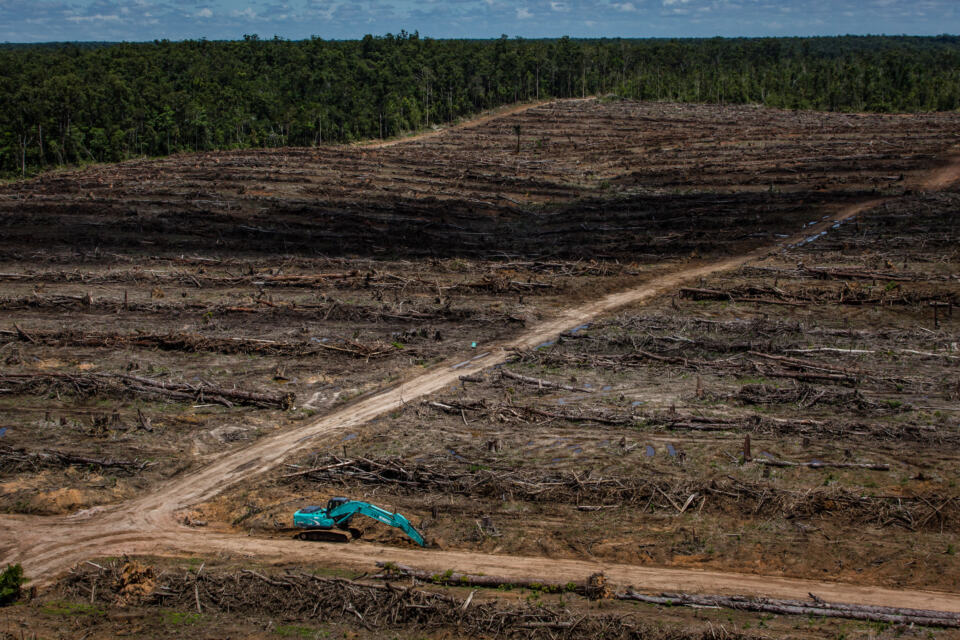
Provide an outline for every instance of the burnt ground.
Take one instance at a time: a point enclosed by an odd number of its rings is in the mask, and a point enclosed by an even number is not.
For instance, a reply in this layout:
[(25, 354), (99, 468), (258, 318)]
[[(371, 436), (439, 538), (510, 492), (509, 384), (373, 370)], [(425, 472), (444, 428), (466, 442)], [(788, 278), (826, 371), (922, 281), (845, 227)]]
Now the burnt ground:
[[(517, 355), (509, 364), (351, 432), (318, 442), (315, 451), (191, 511), (188, 517), (211, 527), (271, 536), (297, 505), (344, 493), (403, 510), (442, 548), (710, 568), (924, 588), (956, 589), (956, 465), (958, 374), (957, 192), (925, 192), (921, 178), (945, 164), (960, 122), (956, 115), (864, 116), (727, 107), (570, 100), (386, 148), (341, 147), (209, 153), (89, 168), (0, 187), (0, 430), (0, 509), (22, 513), (67, 513), (132, 497), (243, 444), (379, 390), (451, 356), (466, 356), (576, 302), (642, 283), (676, 268), (764, 247), (843, 208), (883, 198), (884, 204), (812, 241), (699, 283)], [(401, 537), (370, 525), (366, 537), (403, 546)], [(559, 391), (509, 377), (510, 373), (579, 388)], [(814, 461), (876, 468), (773, 466)], [(331, 461), (348, 465), (286, 478)], [(516, 154), (514, 124), (521, 125), (521, 152)]]

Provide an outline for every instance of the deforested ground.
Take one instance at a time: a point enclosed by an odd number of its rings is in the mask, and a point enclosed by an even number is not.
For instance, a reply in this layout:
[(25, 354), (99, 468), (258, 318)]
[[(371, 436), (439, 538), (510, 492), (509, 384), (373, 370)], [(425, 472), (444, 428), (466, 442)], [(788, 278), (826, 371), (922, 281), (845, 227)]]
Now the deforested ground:
[[(403, 512), (441, 550), (741, 573), (950, 593), (960, 587), (956, 537), (960, 519), (956, 450), (960, 437), (960, 256), (953, 152), (960, 120), (956, 115), (864, 116), (745, 108), (586, 100), (550, 103), (402, 144), (197, 154), (54, 174), (0, 188), (0, 358), (0, 507), (9, 514), (64, 515), (99, 506), (118, 508), (264, 439), (403, 385), (442, 364), (459, 368), (451, 384), (355, 428), (312, 438), (270, 469), (237, 470), (245, 479), (176, 513), (194, 532), (280, 540), (295, 508), (345, 494)], [(468, 621), (433, 596), (407, 594), (392, 602), (392, 627), (373, 622), (361, 632), (558, 633), (587, 615), (591, 635), (650, 637), (650, 629), (623, 621), (628, 613), (668, 624), (680, 638), (706, 633), (691, 614), (601, 599), (614, 617), (596, 618), (586, 595), (574, 593), (548, 605), (559, 617), (530, 619), (516, 608)], [(706, 275), (508, 354), (503, 365), (483, 368), (496, 347), (608, 293), (639, 288), (702, 264)], [(115, 595), (85, 593), (76, 574), (20, 611), (42, 636), (66, 615), (88, 621), (93, 638), (116, 632)], [(141, 636), (155, 631), (168, 605), (213, 635), (223, 605), (170, 601), (153, 593), (135, 603)], [(290, 566), (254, 567), (201, 554), (190, 566), (216, 566), (210, 580), (294, 584), (275, 573)], [(276, 605), (286, 626), (350, 630), (343, 616)], [(707, 623), (744, 637), (769, 617), (720, 610)], [(355, 547), (410, 549), (399, 532), (370, 523)], [(869, 623), (804, 622), (803, 635), (869, 634)], [(317, 545), (316, 560), (296, 560), (309, 575), (337, 568), (336, 547)], [(320, 589), (377, 603), (381, 590), (333, 581)], [(277, 634), (253, 621), (271, 613), (250, 611), (237, 634)], [(718, 272), (706, 267), (740, 257), (742, 264)], [(795, 628), (796, 618), (776, 618), (779, 631)], [(166, 561), (143, 559), (159, 575)], [(80, 601), (104, 615), (71, 609)], [(430, 618), (409, 615), (429, 604)]]

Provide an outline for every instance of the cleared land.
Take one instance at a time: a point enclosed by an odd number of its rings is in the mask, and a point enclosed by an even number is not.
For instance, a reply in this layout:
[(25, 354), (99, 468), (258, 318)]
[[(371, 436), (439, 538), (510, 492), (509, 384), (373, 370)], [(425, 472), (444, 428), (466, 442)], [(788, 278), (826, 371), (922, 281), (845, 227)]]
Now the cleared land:
[[(903, 594), (900, 600), (955, 611), (959, 574), (954, 547), (960, 507), (956, 467), (960, 282), (952, 151), (960, 118), (953, 116), (856, 116), (621, 102), (574, 101), (548, 104), (396, 146), (212, 154), (97, 168), (4, 187), (0, 197), (3, 328), (1, 503), (9, 513), (65, 514), (98, 505), (116, 505), (70, 518), (5, 516), (6, 555), (45, 579), (87, 557), (105, 554), (199, 552), (234, 550), (303, 562), (330, 549), (351, 570), (377, 554), (437, 571), (517, 567), (546, 582), (584, 581), (587, 567), (606, 568), (611, 579), (643, 577), (640, 566), (711, 570), (691, 592), (732, 593), (723, 573), (758, 574), (748, 593), (792, 598), (810, 584), (860, 603), (892, 604), (870, 589), (763, 579), (770, 576), (944, 592)], [(344, 493), (401, 509), (441, 550), (413, 553), (395, 533), (369, 525), (364, 541), (346, 548), (291, 543), (272, 532), (300, 505)], [(440, 615), (435, 623), (401, 617), (391, 627), (408, 632), (452, 624)], [(838, 625), (823, 623), (804, 633), (835, 635)], [(527, 629), (571, 629), (560, 619)], [(643, 631), (603, 626), (611, 637)], [(492, 631), (473, 621), (466, 634)], [(317, 619), (289, 610), (290, 620)]]

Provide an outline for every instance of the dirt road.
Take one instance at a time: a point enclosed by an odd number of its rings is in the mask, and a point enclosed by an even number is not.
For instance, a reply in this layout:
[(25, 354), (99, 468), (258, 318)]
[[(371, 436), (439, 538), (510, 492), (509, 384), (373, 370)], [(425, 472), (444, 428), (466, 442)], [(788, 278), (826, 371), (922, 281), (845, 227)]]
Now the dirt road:
[[(263, 438), (246, 447), (227, 454), (203, 468), (170, 481), (138, 499), (65, 517), (0, 516), (0, 563), (21, 562), (36, 584), (49, 583), (57, 574), (84, 559), (99, 555), (199, 553), (223, 552), (293, 561), (335, 557), (335, 563), (368, 571), (375, 559), (394, 560), (429, 569), (453, 569), (511, 577), (522, 576), (557, 582), (580, 579), (602, 570), (617, 584), (631, 584), (642, 591), (677, 590), (696, 592), (749, 594), (804, 599), (810, 591), (829, 601), (960, 611), (960, 594), (914, 591), (898, 591), (855, 585), (783, 578), (530, 557), (504, 556), (465, 552), (396, 548), (364, 543), (336, 546), (298, 543), (288, 540), (252, 538), (183, 527), (174, 519), (178, 509), (211, 498), (228, 487), (273, 468), (293, 452), (310, 446), (313, 438), (356, 427), (407, 402), (411, 402), (451, 384), (463, 373), (504, 363), (510, 348), (530, 348), (578, 325), (586, 324), (625, 306), (641, 303), (697, 278), (744, 265), (782, 247), (778, 243), (737, 257), (691, 264), (632, 288), (568, 309), (535, 326), (516, 339), (491, 347), (464, 366), (465, 356), (442, 363), (423, 374), (304, 425)], [(781, 244), (793, 244), (829, 229), (834, 224), (885, 202), (881, 198), (845, 208), (785, 240)], [(960, 156), (915, 185), (920, 188), (943, 188), (960, 177)]]
[[(361, 143), (356, 144), (360, 147), (372, 149), (384, 148), (423, 140), (438, 136), (448, 131), (474, 127), (496, 119), (526, 111), (558, 100), (546, 100), (517, 105), (491, 111), (480, 116), (455, 125), (440, 128), (406, 137), (391, 140)], [(575, 98), (563, 100), (565, 102), (574, 102), (596, 99), (592, 96), (580, 99)]]

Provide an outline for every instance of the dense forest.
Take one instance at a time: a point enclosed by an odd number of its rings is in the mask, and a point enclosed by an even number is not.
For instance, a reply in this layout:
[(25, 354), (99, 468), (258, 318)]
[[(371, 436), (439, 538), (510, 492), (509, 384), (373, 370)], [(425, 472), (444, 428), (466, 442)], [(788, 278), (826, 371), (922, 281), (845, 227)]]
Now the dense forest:
[(354, 41), (260, 39), (254, 35), (232, 42), (197, 41), (107, 44), (0, 45), (0, 176), (23, 176), (57, 165), (162, 155), (180, 151), (259, 146), (310, 145), (392, 136), (446, 122), (506, 103), (544, 98), (610, 94), (635, 99), (728, 103), (758, 103), (781, 108), (864, 111), (923, 111), (960, 109), (960, 37), (872, 37), (674, 40), (562, 39), (435, 40), (404, 32)]

